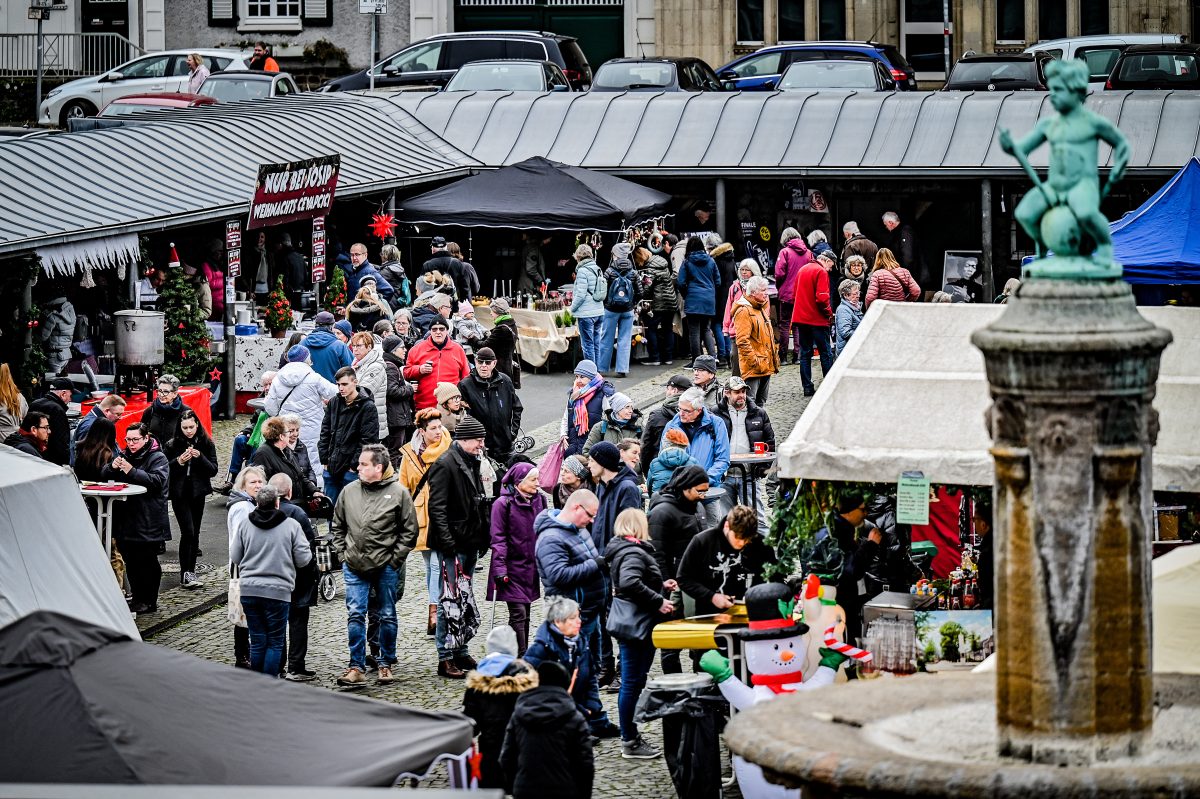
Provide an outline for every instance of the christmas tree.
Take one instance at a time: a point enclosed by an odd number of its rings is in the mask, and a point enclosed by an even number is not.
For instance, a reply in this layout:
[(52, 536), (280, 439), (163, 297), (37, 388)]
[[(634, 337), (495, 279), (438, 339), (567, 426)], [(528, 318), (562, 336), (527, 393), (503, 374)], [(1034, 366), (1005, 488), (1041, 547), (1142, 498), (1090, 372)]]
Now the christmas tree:
[(206, 316), (199, 305), (194, 287), (184, 274), (181, 268), (166, 269), (166, 279), (159, 291), (158, 309), (166, 313), (164, 346), (165, 354), (164, 371), (175, 375), (182, 381), (203, 380), (212, 364), (212, 357), (209, 350), (210, 332), (205, 322)]
[(346, 277), (344, 271), (339, 267), (334, 267), (322, 304), (325, 309), (340, 318), (342, 311), (348, 303)]

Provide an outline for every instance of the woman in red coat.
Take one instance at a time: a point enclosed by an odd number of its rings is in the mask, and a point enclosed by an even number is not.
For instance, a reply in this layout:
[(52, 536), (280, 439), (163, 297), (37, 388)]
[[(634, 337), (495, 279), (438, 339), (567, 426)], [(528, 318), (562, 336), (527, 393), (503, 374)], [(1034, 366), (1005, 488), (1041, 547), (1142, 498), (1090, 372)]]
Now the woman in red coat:
[(456, 384), (471, 373), (463, 347), (449, 339), (449, 323), (439, 315), (431, 321), (429, 335), (414, 345), (409, 351), (403, 373), (406, 380), (418, 380), (414, 401), (416, 411), (436, 406), (435, 390), (439, 382)]

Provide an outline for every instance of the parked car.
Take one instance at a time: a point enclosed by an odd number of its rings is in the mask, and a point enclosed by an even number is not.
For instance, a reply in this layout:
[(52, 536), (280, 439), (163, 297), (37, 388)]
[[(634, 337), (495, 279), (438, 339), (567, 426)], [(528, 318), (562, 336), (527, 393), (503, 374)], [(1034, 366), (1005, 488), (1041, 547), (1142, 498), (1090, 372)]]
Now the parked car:
[(1118, 58), (1105, 85), (1106, 89), (1196, 90), (1200, 88), (1200, 45), (1190, 44), (1169, 44), (1165, 45), (1137, 45), (1126, 48)]
[(941, 91), (1046, 91), (1045, 66), (1054, 58), (1046, 53), (988, 54), (983, 55), (968, 53), (955, 64)]
[(211, 98), (216, 102), (231, 102), (240, 100), (274, 98), (296, 94), (299, 90), (293, 78), (288, 73), (253, 70), (211, 74), (198, 89), (200, 94)]
[(485, 91), (533, 91), (537, 92), (570, 91), (571, 87), (561, 69), (554, 62), (516, 59), (497, 59), (471, 62), (462, 66), (446, 85), (443, 91), (450, 92)]
[(367, 69), (328, 81), (317, 90), (322, 92), (360, 90), (370, 88), (370, 72), (375, 74), (375, 87), (387, 89), (440, 88), (445, 86), (461, 66), (472, 61), (502, 59), (548, 60), (560, 67), (573, 90), (585, 91), (591, 83), (592, 70), (576, 38), (549, 33), (522, 31), (490, 31), (441, 34), (418, 41), (396, 52)]
[(66, 126), (67, 119), (94, 116), (99, 110), (117, 98), (133, 94), (178, 92), (187, 88), (189, 73), (186, 63), (187, 54), (195, 52), (203, 56), (210, 71), (214, 73), (227, 70), (245, 70), (252, 55), (250, 52), (230, 49), (189, 49), (154, 52), (129, 61), (102, 75), (81, 78), (49, 90), (39, 109), (39, 123)]
[(686, 57), (662, 57), (658, 58), (618, 58), (607, 61), (597, 69), (592, 82), (591, 91), (607, 92), (620, 91), (660, 91), (683, 92), (722, 91), (724, 87), (713, 69), (701, 59)]
[(195, 107), (215, 104), (217, 100), (208, 96), (183, 92), (150, 93), (131, 95), (114, 100), (100, 111), (96, 118), (109, 118), (123, 116), (153, 109), (171, 109)]
[(815, 60), (842, 60), (869, 57), (882, 63), (896, 83), (899, 90), (917, 90), (915, 71), (895, 45), (863, 41), (814, 41), (770, 46), (733, 60), (716, 71), (728, 89), (745, 90), (772, 90), (777, 87), (780, 77), (793, 62)]
[(1179, 34), (1111, 34), (1107, 35), (1085, 36), (1044, 41), (1026, 48), (1027, 53), (1044, 52), (1056, 58), (1080, 58), (1087, 62), (1089, 70), (1089, 88), (1096, 90), (1102, 89), (1119, 55), (1129, 46), (1148, 44), (1171, 44), (1184, 43), (1187, 38)]
[(778, 85), (780, 91), (839, 89), (879, 92), (894, 92), (898, 90), (896, 82), (885, 67), (876, 60), (864, 58), (860, 60), (836, 60), (804, 61), (791, 64), (784, 73)]

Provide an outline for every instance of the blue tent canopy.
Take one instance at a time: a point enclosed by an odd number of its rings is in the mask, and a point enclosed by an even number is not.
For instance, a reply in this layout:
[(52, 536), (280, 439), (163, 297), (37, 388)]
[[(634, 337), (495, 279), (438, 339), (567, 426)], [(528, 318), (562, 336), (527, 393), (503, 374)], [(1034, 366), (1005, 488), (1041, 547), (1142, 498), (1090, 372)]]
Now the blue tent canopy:
[(1138, 208), (1111, 224), (1115, 260), (1124, 267), (1124, 279), (1131, 284), (1200, 284), (1200, 225), (1192, 224), (1192, 219), (1200, 205), (1200, 160), (1193, 158), (1170, 181)]

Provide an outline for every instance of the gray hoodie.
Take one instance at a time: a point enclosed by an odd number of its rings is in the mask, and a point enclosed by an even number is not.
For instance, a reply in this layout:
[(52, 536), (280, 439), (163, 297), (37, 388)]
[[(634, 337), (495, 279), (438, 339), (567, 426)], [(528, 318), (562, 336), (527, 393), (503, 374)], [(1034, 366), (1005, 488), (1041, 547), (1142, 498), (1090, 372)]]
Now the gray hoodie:
[(297, 569), (306, 566), (312, 559), (311, 549), (298, 522), (289, 518), (279, 509), (264, 510), (255, 508), (239, 525), (231, 543), (230, 561), (238, 565), (241, 595), (290, 602), (295, 585)]

